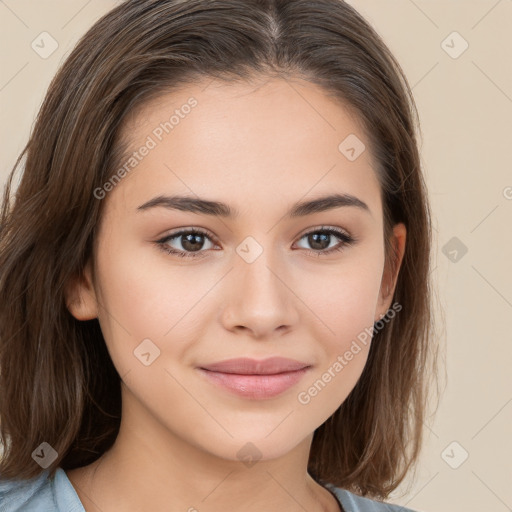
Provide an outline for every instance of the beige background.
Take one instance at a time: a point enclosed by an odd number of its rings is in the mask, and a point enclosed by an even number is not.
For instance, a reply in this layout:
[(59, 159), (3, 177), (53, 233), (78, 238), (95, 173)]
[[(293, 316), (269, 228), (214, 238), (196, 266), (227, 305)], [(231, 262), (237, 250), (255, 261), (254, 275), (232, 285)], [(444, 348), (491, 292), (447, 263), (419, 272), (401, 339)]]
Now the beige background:
[[(446, 387), (437, 413), (426, 427), (427, 439), (415, 480), (411, 476), (389, 500), (423, 512), (503, 512), (512, 510), (512, 384), (510, 368), (512, 361), (512, 335), (508, 328), (512, 313), (512, 276), (509, 265), (512, 260), (512, 166), (510, 157), (512, 100), (512, 0), (350, 0), (352, 4), (364, 15), (384, 38), (404, 68), (416, 98), (422, 122), (422, 155), (433, 209), (436, 240), (434, 251), (435, 278), (439, 291), (439, 305), (446, 318), (443, 347), (447, 374)], [(4, 184), (7, 174), (26, 141), (35, 116), (51, 77), (81, 35), (104, 13), (118, 2), (111, 0), (39, 0), (0, 0), (0, 30), (2, 46), (0, 67), (1, 151), (0, 162), (0, 185)], [(42, 59), (30, 46), (42, 31), (48, 31), (60, 46), (48, 59)], [(469, 46), (461, 55), (465, 40)], [(461, 254), (462, 243), (468, 253)], [(462, 463), (466, 451), (469, 457)]]

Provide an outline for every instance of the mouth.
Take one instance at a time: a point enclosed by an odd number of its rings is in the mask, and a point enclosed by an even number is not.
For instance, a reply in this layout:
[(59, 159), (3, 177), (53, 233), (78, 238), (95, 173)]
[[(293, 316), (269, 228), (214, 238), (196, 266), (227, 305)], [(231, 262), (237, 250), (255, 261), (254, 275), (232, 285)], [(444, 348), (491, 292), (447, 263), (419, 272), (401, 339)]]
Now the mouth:
[(308, 364), (287, 358), (275, 357), (260, 361), (246, 358), (233, 359), (211, 364), (197, 368), (200, 373), (211, 383), (239, 396), (249, 399), (259, 400), (272, 398), (278, 396), (298, 383), (312, 366)]

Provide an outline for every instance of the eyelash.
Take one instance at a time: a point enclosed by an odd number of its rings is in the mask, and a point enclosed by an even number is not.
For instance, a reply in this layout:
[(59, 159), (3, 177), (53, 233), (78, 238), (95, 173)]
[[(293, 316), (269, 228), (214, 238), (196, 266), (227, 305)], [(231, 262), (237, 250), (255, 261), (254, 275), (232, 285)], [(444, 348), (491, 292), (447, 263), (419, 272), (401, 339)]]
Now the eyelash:
[[(357, 240), (353, 237), (342, 231), (335, 228), (326, 227), (322, 227), (308, 232), (302, 235), (299, 240), (301, 240), (309, 235), (317, 233), (326, 233), (338, 237), (342, 242), (336, 246), (327, 250), (321, 250), (305, 249), (307, 253), (311, 254), (318, 257), (327, 255), (344, 250), (346, 246), (353, 245)], [(205, 231), (199, 228), (195, 228), (177, 232), (155, 242), (158, 247), (166, 253), (185, 258), (198, 258), (203, 256), (198, 255), (207, 251), (188, 252), (172, 249), (166, 244), (170, 241), (188, 234), (198, 234), (203, 235), (211, 239), (215, 243), (215, 238)]]

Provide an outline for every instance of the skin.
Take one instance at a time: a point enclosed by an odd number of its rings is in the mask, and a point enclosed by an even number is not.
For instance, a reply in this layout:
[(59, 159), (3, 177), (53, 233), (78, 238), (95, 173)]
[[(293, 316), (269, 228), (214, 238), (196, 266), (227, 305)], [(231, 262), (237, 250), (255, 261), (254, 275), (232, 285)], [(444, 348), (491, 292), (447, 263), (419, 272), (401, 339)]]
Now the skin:
[[(367, 359), (369, 343), (307, 405), (298, 402), (297, 394), (308, 389), (348, 349), (355, 338), (389, 310), (407, 236), (403, 224), (395, 225), (393, 239), (400, 259), (393, 273), (385, 266), (382, 207), (376, 169), (365, 134), (349, 111), (318, 87), (302, 80), (265, 79), (251, 83), (199, 82), (155, 99), (127, 121), (123, 132), (135, 152), (155, 129), (192, 96), (199, 102), (107, 196), (94, 249), (94, 269), (89, 261), (83, 279), (69, 283), (68, 310), (79, 320), (98, 318), (111, 357), (121, 377), (123, 413), (119, 435), (112, 449), (93, 464), (66, 472), (87, 511), (152, 511), (339, 511), (335, 498), (307, 474), (307, 463), (314, 430), (332, 415), (356, 385)], [(312, 366), (298, 384), (273, 399), (253, 400), (237, 396), (203, 379), (196, 367), (235, 357), (264, 358), (277, 355), (306, 362)], [(161, 194), (180, 194), (225, 202), (239, 211), (239, 216), (231, 219), (158, 207), (139, 212), (136, 207)], [(370, 212), (347, 206), (290, 219), (285, 215), (296, 201), (312, 199), (335, 192), (352, 194), (367, 204)], [(154, 243), (169, 235), (194, 226), (214, 235), (200, 238), (199, 257), (182, 258), (165, 252)], [(318, 256), (305, 233), (321, 231), (322, 226), (335, 227), (357, 238), (356, 242), (328, 255)], [(337, 148), (348, 134), (355, 134), (368, 148), (352, 163)], [(143, 365), (133, 352), (148, 337), (161, 352), (149, 366)], [(264, 251), (250, 264), (235, 250), (250, 235)], [(261, 458), (248, 468), (236, 453), (249, 442), (256, 446)], [(176, 250), (192, 252), (182, 237), (166, 243)], [(344, 243), (333, 234), (318, 252)]]

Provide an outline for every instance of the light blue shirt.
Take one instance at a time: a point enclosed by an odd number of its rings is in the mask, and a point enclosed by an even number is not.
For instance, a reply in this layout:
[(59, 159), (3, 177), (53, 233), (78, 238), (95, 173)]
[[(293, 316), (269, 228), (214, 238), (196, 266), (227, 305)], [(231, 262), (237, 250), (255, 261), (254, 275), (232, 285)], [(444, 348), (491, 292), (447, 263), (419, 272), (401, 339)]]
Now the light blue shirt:
[[(0, 479), (0, 512), (86, 512), (74, 488), (63, 469), (59, 467), (53, 479), (48, 478), (49, 474), (48, 469), (38, 476), (30, 480), (12, 480)], [(361, 497), (348, 491), (327, 484), (326, 486), (333, 492), (342, 506), (345, 512), (415, 512), (409, 509), (395, 505), (388, 504)]]

